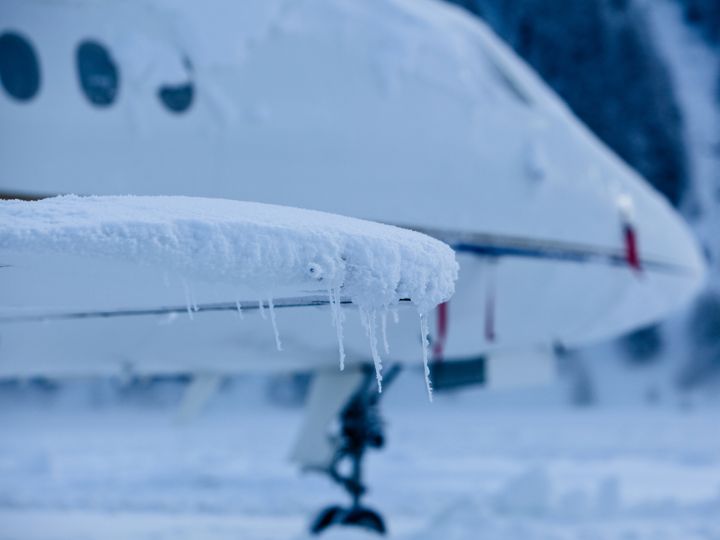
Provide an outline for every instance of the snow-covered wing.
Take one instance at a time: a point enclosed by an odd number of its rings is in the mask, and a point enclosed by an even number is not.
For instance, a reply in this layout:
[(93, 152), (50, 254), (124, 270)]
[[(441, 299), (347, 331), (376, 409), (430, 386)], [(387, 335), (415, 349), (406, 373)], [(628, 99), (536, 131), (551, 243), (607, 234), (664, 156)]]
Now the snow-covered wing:
[(431, 308), (452, 296), (457, 267), (452, 250), (444, 244), (427, 236), (395, 227), (315, 211), (236, 201), (180, 197), (86, 197), (66, 196), (38, 201), (5, 201), (0, 204), (0, 249), (38, 254), (62, 253), (83, 258), (134, 261), (191, 279), (228, 283), (266, 293), (282, 290), (320, 290), (337, 289), (360, 305), (378, 308), (396, 304), (402, 298), (411, 298), (422, 310)]
[[(110, 348), (129, 362), (162, 343), (172, 360), (184, 346), (182, 339), (153, 339), (164, 331), (159, 322), (171, 322), (182, 305), (190, 318), (211, 317), (203, 312), (213, 311), (215, 327), (218, 319), (232, 317), (232, 325), (243, 311), (256, 307), (263, 317), (253, 317), (249, 327), (257, 334), (257, 322), (268, 314), (280, 350), (274, 298), (291, 293), (296, 296), (279, 304), (283, 307), (331, 305), (334, 320), (342, 340), (340, 304), (348, 301), (360, 307), (367, 319), (380, 319), (376, 313), (408, 300), (424, 313), (452, 295), (457, 269), (453, 251), (445, 244), (422, 234), (390, 226), (313, 211), (236, 201), (175, 197), (82, 197), (68, 196), (34, 202), (10, 201), (0, 202), (0, 258), (4, 267), (0, 282), (0, 321), (7, 325), (25, 325), (27, 332), (14, 330), (4, 352), (3, 375), (13, 374), (13, 365), (25, 365), (45, 356), (33, 344), (39, 321), (60, 328), (55, 345), (65, 349), (63, 356), (76, 362), (78, 341), (95, 354)], [(98, 328), (121, 333), (130, 324), (136, 351), (120, 352), (128, 345), (121, 339), (110, 344), (93, 336)], [(117, 319), (116, 315), (154, 315), (127, 323), (86, 321), (82, 335), (68, 338), (67, 328), (85, 318)], [(198, 354), (203, 355), (201, 345), (212, 333), (206, 326), (190, 326), (182, 333), (202, 333), (204, 338), (195, 339)], [(183, 371), (183, 366), (170, 360), (162, 371)], [(64, 370), (61, 365), (43, 367), (51, 373)], [(334, 335), (329, 323), (331, 316), (326, 316), (325, 332)], [(217, 340), (232, 352), (226, 337)], [(206, 352), (217, 351), (218, 344), (207, 347)], [(270, 334), (265, 340), (275, 345)]]

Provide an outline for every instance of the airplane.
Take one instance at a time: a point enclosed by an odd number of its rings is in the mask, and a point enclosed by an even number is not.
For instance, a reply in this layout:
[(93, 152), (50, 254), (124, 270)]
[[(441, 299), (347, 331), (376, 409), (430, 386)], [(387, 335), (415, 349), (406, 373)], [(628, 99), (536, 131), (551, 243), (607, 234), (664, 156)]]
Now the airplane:
[[(0, 22), (0, 191), (4, 198), (39, 199), (59, 194), (104, 195), (177, 195), (245, 200), (321, 210), (401, 226), (434, 236), (454, 248), (461, 269), (454, 296), (430, 317), (435, 389), (481, 382), (491, 386), (537, 381), (551, 375), (554, 348), (580, 346), (611, 338), (658, 320), (687, 303), (702, 286), (706, 265), (691, 231), (671, 206), (575, 118), (559, 98), (482, 22), (435, 0), (216, 1), (204, 4), (163, 0), (108, 4), (86, 0), (4, 0)], [(236, 373), (311, 371), (316, 374), (307, 405), (307, 418), (291, 457), (303, 467), (325, 472), (352, 496), (352, 506), (324, 508), (311, 527), (318, 534), (333, 524), (358, 525), (384, 533), (383, 516), (360, 503), (366, 488), (359, 473), (366, 450), (382, 446), (384, 439), (365, 334), (355, 310), (347, 309), (345, 348), (349, 367), (339, 373), (336, 338), (326, 309), (296, 306), (277, 313), (285, 349), (278, 352), (262, 317), (233, 315), (238, 290), (150, 274), (130, 266), (95, 261), (83, 267), (39, 253), (22, 260), (0, 259), (0, 377), (193, 374), (185, 401), (189, 410), (215, 391), (222, 376)], [(387, 389), (401, 366), (418, 363), (418, 327), (402, 310), (399, 324), (388, 324)], [(259, 307), (270, 304), (268, 291), (248, 291)], [(339, 420), (339, 435), (328, 438), (328, 423)], [(189, 302), (198, 309), (192, 318), (182, 316)], [(340, 474), (342, 461), (351, 462), (351, 474)]]

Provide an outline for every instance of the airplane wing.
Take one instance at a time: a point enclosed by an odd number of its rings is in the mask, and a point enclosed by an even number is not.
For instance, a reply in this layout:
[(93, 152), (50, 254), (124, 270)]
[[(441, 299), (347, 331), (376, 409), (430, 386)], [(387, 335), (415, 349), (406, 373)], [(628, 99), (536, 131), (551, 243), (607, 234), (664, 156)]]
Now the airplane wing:
[[(379, 335), (380, 314), (403, 303), (425, 312), (452, 295), (457, 268), (453, 251), (444, 244), (417, 232), (318, 212), (234, 201), (175, 197), (61, 197), (34, 202), (8, 201), (0, 202), (0, 291), (0, 334), (3, 338), (0, 376), (39, 374), (95, 374), (135, 368), (145, 373), (207, 370), (225, 372), (309, 366), (338, 361), (338, 346), (342, 351), (342, 306), (357, 306), (371, 337)], [(321, 332), (335, 340), (335, 354), (309, 355), (302, 343), (288, 342), (284, 352), (275, 311), (325, 307)], [(273, 365), (271, 350), (285, 359)]]

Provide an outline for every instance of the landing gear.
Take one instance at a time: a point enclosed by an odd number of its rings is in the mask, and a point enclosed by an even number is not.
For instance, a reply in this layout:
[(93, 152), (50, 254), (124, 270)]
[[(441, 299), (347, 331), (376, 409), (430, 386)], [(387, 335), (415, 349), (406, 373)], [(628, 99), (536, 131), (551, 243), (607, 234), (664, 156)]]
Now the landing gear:
[(311, 526), (310, 530), (314, 534), (319, 534), (331, 525), (336, 524), (350, 526), (357, 526), (365, 528), (383, 535), (386, 533), (386, 527), (382, 516), (377, 512), (371, 509), (360, 506), (355, 506), (344, 508), (336, 505), (328, 507), (320, 512)]
[[(323, 509), (317, 516), (311, 525), (310, 530), (313, 534), (319, 534), (333, 524), (362, 527), (380, 534), (385, 534), (387, 529), (382, 516), (374, 510), (361, 505), (360, 501), (367, 488), (362, 482), (362, 461), (365, 451), (370, 448), (381, 448), (385, 441), (382, 421), (379, 411), (380, 394), (375, 387), (375, 376), (373, 368), (368, 368), (362, 383), (342, 410), (339, 417), (340, 425), (335, 455), (329, 467), (325, 472), (351, 496), (352, 504), (347, 508), (335, 505)], [(401, 368), (395, 364), (384, 374), (383, 387), (385, 391), (399, 373)], [(349, 466), (350, 470), (347, 474), (342, 474), (341, 469), (344, 465)]]

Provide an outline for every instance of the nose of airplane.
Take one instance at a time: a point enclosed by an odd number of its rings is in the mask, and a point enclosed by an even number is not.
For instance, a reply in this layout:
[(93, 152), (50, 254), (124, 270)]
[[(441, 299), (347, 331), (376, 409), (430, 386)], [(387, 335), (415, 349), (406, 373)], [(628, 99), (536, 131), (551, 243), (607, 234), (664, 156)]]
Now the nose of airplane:
[(620, 271), (604, 272), (585, 285), (595, 287), (596, 312), (595, 323), (589, 325), (568, 341), (582, 342), (611, 336), (662, 320), (672, 313), (687, 306), (705, 284), (707, 266), (700, 243), (688, 222), (647, 182), (617, 157), (599, 145), (589, 152), (595, 155), (594, 164), (596, 168), (588, 186), (596, 196), (596, 201), (604, 207), (597, 216), (605, 235), (609, 233), (616, 239), (604, 235), (604, 240), (598, 237), (598, 245), (617, 245), (611, 255)]
[[(524, 125), (529, 138), (541, 145), (547, 174), (533, 185), (522, 214), (517, 220), (525, 221), (525, 234), (531, 237), (542, 236), (593, 250), (600, 256), (587, 261), (601, 263), (604, 256), (606, 264), (591, 264), (577, 270), (577, 278), (564, 275), (562, 286), (571, 290), (573, 313), (580, 311), (582, 301), (589, 306), (587, 322), (571, 322), (560, 334), (575, 344), (612, 336), (661, 320), (689, 303), (704, 286), (707, 270), (703, 251), (692, 228), (679, 212), (643, 178), (592, 134), (546, 86), (518, 63), (505, 58), (507, 71), (512, 70), (536, 105), (525, 113), (534, 120)], [(558, 265), (558, 272), (571, 272)]]

